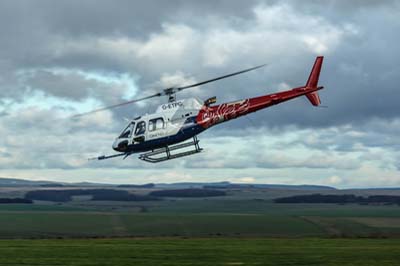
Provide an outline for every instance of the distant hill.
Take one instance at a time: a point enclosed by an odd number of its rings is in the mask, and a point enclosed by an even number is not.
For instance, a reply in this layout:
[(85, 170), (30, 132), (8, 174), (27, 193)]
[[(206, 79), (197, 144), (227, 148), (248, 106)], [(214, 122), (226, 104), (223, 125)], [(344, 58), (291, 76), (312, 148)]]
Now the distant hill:
[(4, 178), (0, 178), (0, 187), (13, 187), (24, 186), (45, 187), (61, 187), (65, 186), (78, 187), (90, 187), (95, 186), (97, 187), (116, 186), (118, 185), (99, 183), (83, 182), (75, 183), (63, 182), (59, 182), (43, 180), (36, 181), (23, 179), (10, 178), (6, 178), (2, 177)]
[(53, 184), (57, 184), (56, 182), (46, 181), (34, 181), (21, 179), (7, 178), (0, 178), (0, 186), (12, 187), (17, 186), (37, 186)]
[(281, 189), (312, 190), (335, 190), (336, 188), (327, 186), (309, 185), (292, 185), (270, 184), (252, 184), (232, 183), (227, 181), (217, 182), (188, 182), (166, 183), (157, 183), (155, 184), (151, 183), (142, 185), (134, 184), (110, 184), (102, 183), (82, 182), (76, 183), (60, 182), (48, 181), (44, 180), (36, 181), (22, 179), (8, 178), (0, 178), (0, 186), (7, 187), (29, 186), (42, 187), (60, 187), (64, 186), (69, 187), (109, 187), (132, 188), (147, 188), (170, 189), (204, 188), (217, 189), (240, 188), (262, 188)]
[(240, 183), (233, 183), (226, 181), (220, 182), (191, 182), (169, 183), (161, 183), (155, 184), (157, 188), (172, 189), (196, 188), (221, 189), (246, 188), (264, 188), (279, 189), (292, 190), (290, 189), (297, 190), (336, 190), (336, 188), (328, 186), (312, 185), (293, 185), (271, 184), (262, 184)]
[(122, 188), (151, 188), (155, 187), (155, 184), (151, 183), (147, 183), (149, 184), (138, 185), (130, 184), (125, 184), (117, 185), (117, 187)]
[(190, 189), (171, 189), (154, 191), (148, 194), (151, 196), (160, 197), (208, 197), (225, 196), (226, 192), (218, 190), (206, 189), (192, 188), (188, 188)]
[(229, 183), (228, 181), (228, 184), (221, 184), (205, 185), (204, 188), (262, 188), (292, 190), (336, 190), (336, 188), (328, 186), (312, 185), (293, 185), (271, 184), (249, 184), (233, 183)]
[(79, 188), (88, 187), (113, 187), (138, 189), (143, 188), (168, 189), (187, 189), (191, 188), (218, 189), (230, 189), (253, 188), (272, 189), (312, 191), (316, 190), (320, 191), (324, 190), (329, 191), (335, 190), (338, 191), (342, 190), (347, 191), (359, 191), (359, 192), (371, 190), (378, 191), (400, 190), (398, 187), (392, 188), (375, 188), (337, 189), (331, 186), (315, 185), (309, 185), (305, 184), (301, 185), (267, 184), (236, 183), (232, 183), (227, 181), (217, 182), (187, 182), (165, 183), (132, 184), (112, 184), (88, 182), (71, 183), (67, 182), (57, 182), (44, 180), (36, 181), (12, 178), (0, 178), (0, 187), (17, 187), (21, 186), (44, 187), (75, 187)]
[(157, 188), (174, 189), (196, 188), (202, 188), (205, 186), (218, 186), (219, 188), (223, 188), (223, 187), (228, 185), (232, 183), (225, 181), (221, 182), (188, 182), (168, 183), (157, 183), (155, 184)]

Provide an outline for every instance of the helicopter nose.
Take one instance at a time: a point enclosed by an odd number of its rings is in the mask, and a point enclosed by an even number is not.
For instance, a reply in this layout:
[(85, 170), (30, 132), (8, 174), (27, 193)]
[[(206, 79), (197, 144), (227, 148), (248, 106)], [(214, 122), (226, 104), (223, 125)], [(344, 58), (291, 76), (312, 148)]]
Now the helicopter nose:
[(113, 144), (112, 147), (115, 151), (124, 152), (127, 150), (128, 142), (128, 140), (122, 140), (122, 141), (118, 139), (116, 139)]
[(118, 140), (117, 139), (113, 142), (112, 147), (115, 151), (116, 150), (118, 146)]

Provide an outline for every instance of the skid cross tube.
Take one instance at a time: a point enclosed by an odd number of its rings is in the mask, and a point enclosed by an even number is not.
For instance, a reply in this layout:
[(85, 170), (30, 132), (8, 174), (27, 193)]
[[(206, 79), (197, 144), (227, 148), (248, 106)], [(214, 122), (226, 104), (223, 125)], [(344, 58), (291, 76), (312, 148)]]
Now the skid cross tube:
[[(140, 159), (147, 162), (156, 163), (164, 161), (182, 157), (187, 156), (201, 152), (203, 150), (199, 145), (199, 141), (196, 136), (194, 136), (192, 141), (185, 143), (180, 144), (171, 146), (167, 146), (151, 152), (145, 153), (140, 155), (139, 158)], [(171, 151), (176, 151), (185, 148), (190, 147), (194, 145), (194, 149), (187, 151), (182, 152), (175, 154), (171, 154)], [(163, 154), (165, 153), (165, 155), (160, 157), (153, 157), (155, 156)]]

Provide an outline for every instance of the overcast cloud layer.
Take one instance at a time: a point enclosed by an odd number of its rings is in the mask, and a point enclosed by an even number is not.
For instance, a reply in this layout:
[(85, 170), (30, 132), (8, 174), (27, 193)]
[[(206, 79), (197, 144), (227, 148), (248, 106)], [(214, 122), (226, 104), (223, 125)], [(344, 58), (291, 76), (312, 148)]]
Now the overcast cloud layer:
[[(0, 135), (0, 176), (50, 180), (134, 183), (187, 181), (220, 181), (301, 184), (305, 183), (331, 185), (339, 187), (400, 186), (400, 91), (399, 60), (400, 5), (398, 1), (326, 1), (322, 4), (316, 1), (88, 1), (8, 1), (0, 2)], [(111, 143), (125, 123), (124, 119), (155, 110), (158, 100), (100, 113), (77, 120), (67, 119), (70, 115), (152, 93), (167, 86), (183, 85), (263, 63), (269, 64), (266, 68), (188, 91), (178, 97), (196, 96), (202, 99), (215, 95), (222, 102), (260, 95), (304, 85), (316, 55), (326, 56), (319, 84), (326, 87), (320, 94), (325, 108), (314, 108), (304, 99), (298, 99), (216, 127), (200, 136), (203, 154), (155, 165), (141, 162), (134, 156), (123, 161), (118, 159), (99, 162), (87, 162), (88, 157), (112, 153)]]

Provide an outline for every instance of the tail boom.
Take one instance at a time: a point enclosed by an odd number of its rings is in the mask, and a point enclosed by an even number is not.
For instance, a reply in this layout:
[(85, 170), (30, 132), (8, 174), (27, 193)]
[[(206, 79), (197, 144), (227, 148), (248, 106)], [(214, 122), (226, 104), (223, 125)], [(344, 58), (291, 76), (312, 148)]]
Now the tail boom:
[(317, 57), (307, 82), (305, 86), (300, 87), (289, 90), (267, 95), (251, 98), (229, 103), (224, 103), (219, 105), (213, 106), (204, 105), (197, 116), (196, 121), (202, 127), (207, 128), (220, 123), (272, 106), (301, 96), (306, 96), (313, 106), (318, 106), (321, 102), (318, 93), (323, 87), (318, 85), (318, 81), (323, 59), (323, 56)]

